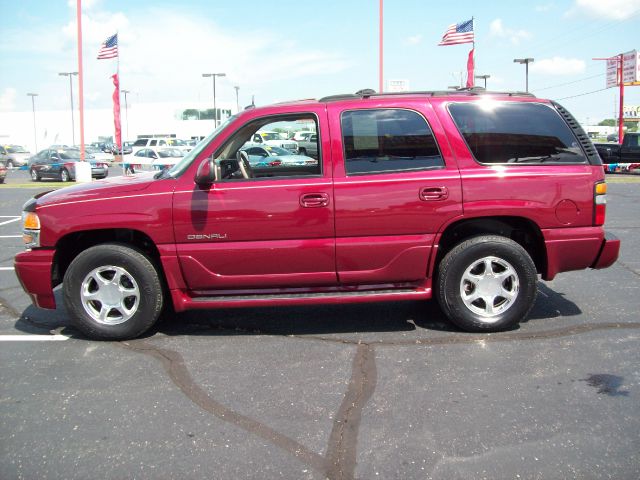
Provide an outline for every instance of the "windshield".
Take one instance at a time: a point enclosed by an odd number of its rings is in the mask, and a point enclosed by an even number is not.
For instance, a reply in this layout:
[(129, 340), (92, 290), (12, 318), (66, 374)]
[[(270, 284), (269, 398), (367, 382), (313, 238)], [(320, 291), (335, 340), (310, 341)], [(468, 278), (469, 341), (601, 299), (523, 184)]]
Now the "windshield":
[(21, 146), (11, 146), (6, 148), (9, 153), (29, 153)]
[(174, 157), (182, 157), (185, 155), (184, 154), (181, 150), (173, 148), (167, 148), (169, 149), (164, 149), (159, 151), (158, 153), (159, 157), (163, 158)]
[(63, 152), (59, 152), (60, 158), (64, 160), (78, 160), (82, 157), (80, 157), (80, 152), (75, 150), (67, 150)]
[(284, 149), (279, 147), (266, 147), (266, 149), (272, 157), (273, 156), (279, 156), (292, 155), (292, 153), (287, 150)]
[(155, 178), (164, 178), (168, 177), (175, 178), (185, 171), (197, 157), (211, 142), (219, 134), (231, 123), (237, 119), (237, 114), (229, 117), (214, 130), (211, 134), (199, 143), (177, 163), (169, 170), (165, 170), (156, 174)]

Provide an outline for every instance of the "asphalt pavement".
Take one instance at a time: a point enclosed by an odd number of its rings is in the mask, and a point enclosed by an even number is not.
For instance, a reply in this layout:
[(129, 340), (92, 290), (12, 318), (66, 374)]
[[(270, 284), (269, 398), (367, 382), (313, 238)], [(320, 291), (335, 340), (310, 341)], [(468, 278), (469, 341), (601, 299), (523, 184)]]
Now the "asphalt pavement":
[(32, 307), (12, 271), (13, 256), (22, 249), (19, 218), (23, 202), (39, 191), (52, 187), (32, 184), (24, 172), (11, 171), (0, 194), (0, 478), (86, 478), (349, 479), (435, 479), (640, 478), (640, 214), (640, 184), (637, 178), (610, 176), (607, 228), (623, 240), (620, 260), (608, 270), (562, 273), (554, 281), (538, 283), (538, 299), (529, 319), (516, 330), (495, 334), (467, 334), (449, 326), (435, 302), (406, 302), (360, 305), (226, 310), (192, 312), (166, 317), (145, 338), (124, 342), (87, 341), (70, 325), (63, 307), (51, 312)]

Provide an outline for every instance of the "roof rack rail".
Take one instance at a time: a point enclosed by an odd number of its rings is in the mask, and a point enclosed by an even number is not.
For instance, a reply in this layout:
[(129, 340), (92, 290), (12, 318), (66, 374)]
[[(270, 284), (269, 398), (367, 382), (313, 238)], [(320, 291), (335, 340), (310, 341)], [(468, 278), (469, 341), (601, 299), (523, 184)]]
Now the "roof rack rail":
[(320, 98), (317, 102), (324, 103), (344, 100), (357, 99), (364, 99), (372, 97), (397, 96), (406, 95), (422, 95), (436, 97), (458, 95), (497, 95), (534, 97), (536, 96), (528, 92), (512, 91), (488, 91), (481, 87), (474, 87), (470, 88), (461, 88), (454, 90), (426, 91), (385, 92), (381, 93), (376, 92), (370, 89), (364, 89), (360, 90), (354, 94), (345, 94), (333, 95)]

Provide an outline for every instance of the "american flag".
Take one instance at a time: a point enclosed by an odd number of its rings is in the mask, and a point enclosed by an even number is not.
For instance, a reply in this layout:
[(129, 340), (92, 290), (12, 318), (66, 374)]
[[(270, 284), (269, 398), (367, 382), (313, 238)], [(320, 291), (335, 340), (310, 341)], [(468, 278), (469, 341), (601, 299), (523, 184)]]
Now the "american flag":
[(450, 25), (443, 36), (441, 42), (437, 45), (441, 46), (461, 44), (474, 42), (474, 34), (473, 19), (459, 23)]
[(118, 44), (117, 33), (103, 42), (100, 49), (98, 53), (97, 59), (107, 59), (114, 58), (118, 56)]

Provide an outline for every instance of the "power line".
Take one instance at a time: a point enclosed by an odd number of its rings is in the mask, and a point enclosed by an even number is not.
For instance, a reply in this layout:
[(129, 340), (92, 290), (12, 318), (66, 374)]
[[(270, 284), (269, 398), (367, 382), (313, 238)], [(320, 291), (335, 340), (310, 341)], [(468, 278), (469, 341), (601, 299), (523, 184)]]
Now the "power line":
[(609, 88), (603, 88), (598, 90), (597, 90), (580, 94), (566, 97), (560, 98), (555, 100), (564, 100), (579, 97), (588, 95), (606, 90)]
[(541, 88), (532, 89), (532, 90), (539, 91), (546, 90), (554, 88), (568, 85), (572, 84), (577, 83), (591, 79), (603, 76), (606, 74), (604, 73), (600, 73), (602, 74), (599, 74), (587, 77), (573, 81), (549, 86)]

